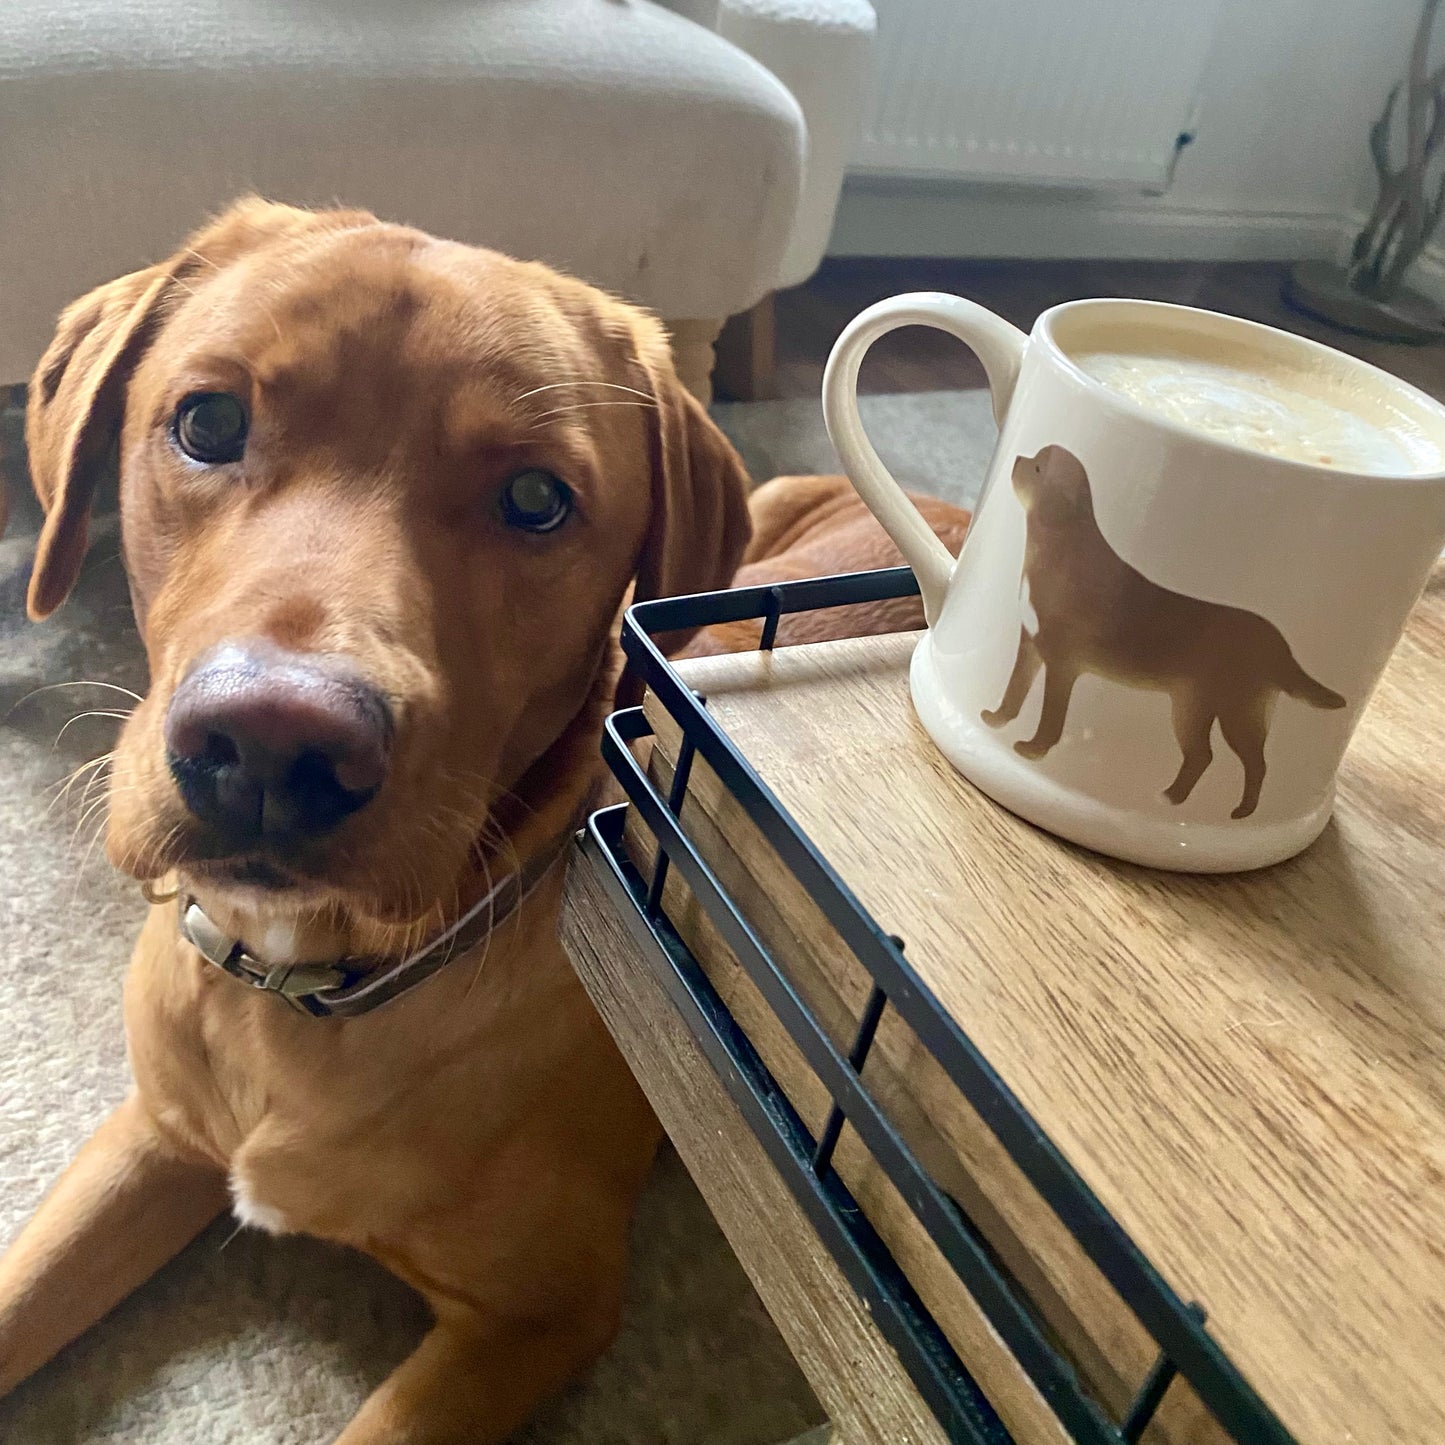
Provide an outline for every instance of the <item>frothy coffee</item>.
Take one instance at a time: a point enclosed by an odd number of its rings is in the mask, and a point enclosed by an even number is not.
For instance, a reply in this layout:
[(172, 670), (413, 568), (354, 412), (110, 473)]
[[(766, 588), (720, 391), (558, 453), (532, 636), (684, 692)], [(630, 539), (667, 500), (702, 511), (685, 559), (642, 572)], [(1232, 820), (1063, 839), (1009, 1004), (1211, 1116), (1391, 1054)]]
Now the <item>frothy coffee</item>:
[(1259, 371), (1199, 357), (1126, 350), (1091, 350), (1074, 354), (1074, 360), (1088, 375), (1159, 416), (1190, 429), (1251, 450), (1294, 461), (1355, 472), (1397, 475), (1440, 470), (1445, 464), (1441, 449), (1404, 411), (1396, 411), (1377, 390), (1353, 392), (1345, 381), (1262, 359)]

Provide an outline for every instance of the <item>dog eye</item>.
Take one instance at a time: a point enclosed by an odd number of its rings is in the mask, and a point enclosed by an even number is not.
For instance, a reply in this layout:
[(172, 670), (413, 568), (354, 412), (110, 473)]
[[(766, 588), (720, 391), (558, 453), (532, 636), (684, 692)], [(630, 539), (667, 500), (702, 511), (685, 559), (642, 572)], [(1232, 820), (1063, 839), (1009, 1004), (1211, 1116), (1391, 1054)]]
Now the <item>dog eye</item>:
[(506, 482), (501, 493), (501, 514), (508, 526), (536, 533), (548, 533), (560, 526), (572, 511), (572, 493), (565, 483), (546, 471), (535, 469), (519, 473)]
[(248, 426), (247, 412), (241, 401), (230, 393), (193, 393), (183, 399), (177, 409), (174, 425), (174, 437), (179, 450), (193, 460), (210, 466), (238, 461), (244, 452)]

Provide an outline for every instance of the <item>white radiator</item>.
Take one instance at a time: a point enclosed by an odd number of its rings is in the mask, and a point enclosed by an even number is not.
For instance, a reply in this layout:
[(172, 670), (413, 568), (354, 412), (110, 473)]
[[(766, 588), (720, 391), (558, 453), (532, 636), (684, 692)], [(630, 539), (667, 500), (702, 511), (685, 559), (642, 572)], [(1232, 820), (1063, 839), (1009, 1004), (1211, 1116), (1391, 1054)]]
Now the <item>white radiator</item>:
[(1219, 13), (1219, 0), (872, 0), (880, 20), (875, 104), (853, 169), (864, 174), (1093, 187), (1163, 188), (1169, 180), (1180, 136), (1188, 127)]

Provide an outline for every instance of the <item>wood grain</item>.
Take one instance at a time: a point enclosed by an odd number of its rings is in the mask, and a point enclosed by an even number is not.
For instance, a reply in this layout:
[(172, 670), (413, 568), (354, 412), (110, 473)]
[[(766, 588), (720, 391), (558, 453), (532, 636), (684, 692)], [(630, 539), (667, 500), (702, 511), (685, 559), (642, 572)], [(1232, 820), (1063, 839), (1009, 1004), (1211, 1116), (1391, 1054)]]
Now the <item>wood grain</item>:
[(680, 319), (663, 321), (670, 338), (674, 367), (681, 384), (705, 406), (712, 401), (712, 374), (715, 362), (714, 344), (722, 326), (722, 319)]
[(716, 362), (713, 375), (714, 389), (721, 399), (733, 401), (754, 401), (771, 399), (775, 389), (775, 358), (776, 338), (774, 296), (771, 292), (748, 311), (731, 317), (724, 325), (715, 344)]
[(906, 936), (913, 965), (1180, 1295), (1208, 1308), (1212, 1333), (1303, 1444), (1439, 1445), (1445, 1438), (1445, 846), (1445, 767), (1437, 728), (1445, 703), (1445, 573), (1435, 576), (1343, 766), (1336, 816), (1320, 841), (1297, 860), (1259, 874), (1217, 879), (1163, 875), (1104, 860), (1044, 835), (992, 805), (944, 764), (913, 718), (905, 679), (912, 638), (883, 638), (687, 663), (688, 681), (882, 924)]
[(822, 1426), (792, 1441), (788, 1445), (843, 1445), (841, 1438), (828, 1426)]
[(653, 1105), (661, 1121), (840, 1436), (849, 1445), (948, 1445), (942, 1430), (913, 1387), (896, 1356), (829, 1255), (645, 963), (585, 855), (574, 858), (567, 881), (560, 936), (583, 983)]
[[(1044, 1319), (1088, 1386), (1118, 1419), (1158, 1355), (1157, 1347), (901, 1017), (888, 1011), (863, 1074), (871, 1090), (930, 1175), (960, 1205)], [(686, 831), (733, 898), (745, 900), (749, 922), (833, 1041), (846, 1052), (869, 990), (869, 980), (831, 926), (703, 760), (696, 760), (683, 815)], [(849, 1128), (834, 1155), (837, 1170), (1020, 1445), (1064, 1440), (1060, 1425), (900, 1196)], [(830, 1107), (829, 1095), (674, 869), (663, 896), (668, 915), (808, 1126), (817, 1135)], [(1149, 1445), (1205, 1445), (1224, 1436), (1187, 1387), (1177, 1383), (1145, 1438)], [(654, 698), (647, 699), (658, 737), (648, 765), (661, 794), (669, 791), (679, 731)], [(650, 868), (656, 843), (634, 812), (628, 819), (628, 847), (640, 869)]]

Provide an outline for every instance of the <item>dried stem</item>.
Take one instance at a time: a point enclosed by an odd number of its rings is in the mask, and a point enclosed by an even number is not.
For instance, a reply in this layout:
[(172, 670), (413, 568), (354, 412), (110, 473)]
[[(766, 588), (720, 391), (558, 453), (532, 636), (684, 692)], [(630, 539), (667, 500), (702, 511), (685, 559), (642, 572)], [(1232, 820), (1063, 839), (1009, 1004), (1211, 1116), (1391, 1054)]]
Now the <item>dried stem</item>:
[[(1379, 194), (1366, 225), (1354, 243), (1349, 270), (1350, 285), (1358, 293), (1386, 301), (1398, 292), (1406, 272), (1426, 246), (1445, 209), (1445, 174), (1432, 183), (1428, 174), (1445, 138), (1445, 66), (1427, 73), (1434, 20), (1443, 0), (1425, 0), (1412, 48), (1404, 92), (1397, 83), (1370, 134), (1370, 153), (1379, 178)], [(1391, 163), (1391, 137), (1395, 128), (1397, 107), (1403, 98), (1406, 155), (1398, 168)]]

